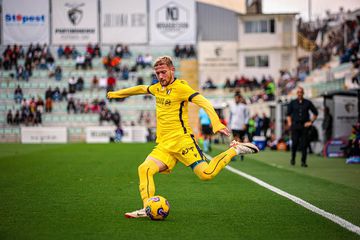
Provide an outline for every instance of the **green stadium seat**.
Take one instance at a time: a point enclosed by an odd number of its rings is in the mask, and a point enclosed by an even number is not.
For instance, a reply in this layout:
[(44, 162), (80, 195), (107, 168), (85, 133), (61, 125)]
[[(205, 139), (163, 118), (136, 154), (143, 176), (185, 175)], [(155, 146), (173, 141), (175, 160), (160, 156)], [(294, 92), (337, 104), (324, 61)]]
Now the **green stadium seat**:
[(8, 85), (8, 88), (13, 89), (16, 87), (15, 83), (14, 82), (10, 82)]
[(9, 85), (5, 82), (1, 82), (0, 87), (2, 89), (6, 89), (8, 86)]

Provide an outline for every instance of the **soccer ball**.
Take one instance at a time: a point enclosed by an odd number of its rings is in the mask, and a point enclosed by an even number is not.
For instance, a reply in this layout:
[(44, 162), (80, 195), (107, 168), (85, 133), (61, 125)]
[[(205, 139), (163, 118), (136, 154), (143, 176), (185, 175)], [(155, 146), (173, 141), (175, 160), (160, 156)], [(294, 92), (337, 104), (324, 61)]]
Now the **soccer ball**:
[(146, 203), (145, 208), (146, 213), (148, 217), (152, 220), (163, 220), (168, 216), (170, 209), (170, 205), (168, 201), (164, 197), (160, 196), (154, 196), (150, 198), (149, 198)]

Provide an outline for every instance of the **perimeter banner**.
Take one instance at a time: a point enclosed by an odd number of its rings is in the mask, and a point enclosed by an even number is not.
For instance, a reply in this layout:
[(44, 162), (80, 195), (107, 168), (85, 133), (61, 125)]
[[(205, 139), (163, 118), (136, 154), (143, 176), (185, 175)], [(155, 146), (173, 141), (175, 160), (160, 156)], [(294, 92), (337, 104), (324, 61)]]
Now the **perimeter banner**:
[(147, 1), (141, 0), (134, 0), (124, 3), (123, 1), (115, 0), (101, 0), (101, 37), (102, 43), (107, 44), (115, 44), (119, 43), (132, 44), (142, 44), (147, 43), (148, 39), (147, 24), (148, 20), (147, 9)]
[(2, 29), (3, 37), (2, 37), (4, 45), (13, 44), (17, 44), (28, 45), (31, 43), (41, 43), (39, 44), (49, 43), (49, 0), (28, 0), (25, 2), (22, 0), (3, 0)]
[(150, 43), (154, 45), (167, 44), (173, 45), (175, 44), (194, 44), (196, 40), (196, 25), (195, 0), (152, 0), (150, 3)]
[(98, 12), (98, 0), (52, 0), (52, 44), (82, 44), (95, 43), (99, 42), (98, 19), (99, 19)]

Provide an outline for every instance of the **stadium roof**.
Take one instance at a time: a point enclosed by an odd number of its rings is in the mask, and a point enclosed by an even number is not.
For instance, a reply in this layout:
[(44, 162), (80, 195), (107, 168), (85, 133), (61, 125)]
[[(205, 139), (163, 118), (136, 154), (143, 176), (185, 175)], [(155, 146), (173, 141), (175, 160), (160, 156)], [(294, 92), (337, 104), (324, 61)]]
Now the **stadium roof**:
[(197, 2), (215, 6), (227, 9), (235, 12), (241, 14), (245, 14), (246, 12), (246, 0), (197, 0)]

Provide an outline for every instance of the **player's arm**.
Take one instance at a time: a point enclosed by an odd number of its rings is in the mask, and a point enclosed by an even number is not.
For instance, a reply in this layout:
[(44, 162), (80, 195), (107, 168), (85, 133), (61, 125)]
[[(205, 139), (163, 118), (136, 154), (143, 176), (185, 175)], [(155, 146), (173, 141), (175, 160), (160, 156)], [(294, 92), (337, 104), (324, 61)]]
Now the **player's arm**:
[(230, 133), (226, 126), (221, 123), (219, 118), (212, 105), (209, 100), (206, 99), (206, 98), (199, 94), (197, 94), (197, 95), (192, 98), (191, 97), (191, 102), (195, 103), (195, 104), (204, 109), (206, 113), (207, 113), (211, 121), (212, 127), (214, 133), (219, 132), (220, 132), (228, 136), (230, 135)]
[(112, 98), (125, 98), (133, 95), (137, 95), (150, 93), (148, 89), (149, 87), (150, 86), (143, 85), (140, 85), (132, 87), (124, 89), (123, 89), (116, 91), (111, 91), (107, 93), (107, 98), (111, 99)]

